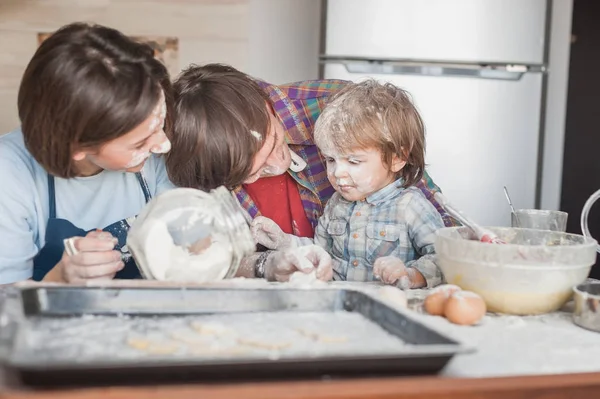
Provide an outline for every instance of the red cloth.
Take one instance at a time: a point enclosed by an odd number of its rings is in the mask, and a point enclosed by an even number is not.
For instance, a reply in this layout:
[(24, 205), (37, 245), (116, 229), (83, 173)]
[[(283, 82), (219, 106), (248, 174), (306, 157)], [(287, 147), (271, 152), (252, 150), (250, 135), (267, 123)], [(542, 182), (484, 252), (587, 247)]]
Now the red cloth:
[(269, 218), (276, 222), (279, 227), (287, 234), (293, 234), (302, 237), (313, 237), (314, 233), (313, 229), (305, 213), (296, 181), (287, 172), (282, 175), (257, 179), (255, 183), (244, 185), (244, 188), (256, 204), (261, 215)]

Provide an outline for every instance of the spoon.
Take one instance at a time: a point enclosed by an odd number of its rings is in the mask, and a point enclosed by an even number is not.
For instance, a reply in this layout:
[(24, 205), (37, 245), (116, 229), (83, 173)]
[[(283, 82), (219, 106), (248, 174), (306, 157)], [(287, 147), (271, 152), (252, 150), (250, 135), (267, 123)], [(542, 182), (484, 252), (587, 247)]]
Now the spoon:
[(475, 222), (466, 216), (452, 205), (445, 196), (438, 192), (433, 196), (438, 202), (448, 213), (464, 225), (470, 228), (481, 242), (497, 244), (506, 244), (506, 242), (502, 240), (493, 232), (480, 226)]
[(514, 227), (519, 227), (520, 224), (515, 209), (513, 205), (506, 186), (504, 186), (504, 192), (509, 205), (511, 209), (511, 211), (515, 218), (516, 226)]

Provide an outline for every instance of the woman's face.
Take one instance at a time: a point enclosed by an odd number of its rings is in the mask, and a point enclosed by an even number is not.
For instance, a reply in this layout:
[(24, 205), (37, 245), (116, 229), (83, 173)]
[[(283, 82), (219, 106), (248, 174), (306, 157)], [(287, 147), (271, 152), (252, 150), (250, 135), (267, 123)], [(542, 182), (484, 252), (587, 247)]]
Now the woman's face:
[(151, 153), (165, 153), (170, 150), (171, 144), (164, 131), (164, 126), (166, 114), (166, 106), (163, 95), (153, 111), (146, 120), (129, 132), (103, 145), (95, 151), (81, 151), (74, 154), (74, 158), (78, 165), (82, 175), (93, 175), (104, 169), (109, 170), (123, 170), (129, 172), (137, 172), (141, 170)]

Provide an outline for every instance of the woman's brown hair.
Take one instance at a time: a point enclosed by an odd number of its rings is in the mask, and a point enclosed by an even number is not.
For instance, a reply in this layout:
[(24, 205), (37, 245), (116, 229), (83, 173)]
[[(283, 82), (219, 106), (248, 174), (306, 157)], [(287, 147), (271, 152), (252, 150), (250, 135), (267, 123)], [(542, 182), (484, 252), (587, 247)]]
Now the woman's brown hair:
[(391, 167), (394, 154), (407, 163), (396, 175), (396, 178), (403, 178), (405, 187), (412, 186), (421, 180), (425, 169), (425, 127), (421, 117), (408, 92), (390, 83), (383, 84), (371, 79), (356, 83), (351, 83), (332, 96), (315, 124), (314, 134), (316, 143), (321, 150), (334, 149), (342, 153), (358, 148), (375, 148), (381, 151), (384, 162)]
[(230, 66), (221, 64), (210, 64), (202, 66), (192, 65), (182, 72), (174, 83), (175, 121), (173, 128), (172, 148), (166, 157), (166, 165), (169, 177), (175, 185), (210, 190), (222, 185), (232, 189), (242, 184), (250, 175), (255, 155), (263, 145), (270, 128), (270, 118), (267, 110), (270, 100), (267, 94), (252, 78)]
[(172, 91), (167, 70), (154, 56), (153, 49), (148, 45), (135, 42), (118, 31), (104, 26), (75, 23), (61, 28), (42, 43), (27, 66), (20, 87), (18, 97), (18, 109), (25, 143), (32, 156), (50, 173), (58, 177), (69, 178), (78, 175), (72, 155), (82, 149), (94, 149), (131, 131), (145, 120), (156, 106), (162, 87), (167, 105), (167, 115), (164, 131), (169, 132), (171, 127)]

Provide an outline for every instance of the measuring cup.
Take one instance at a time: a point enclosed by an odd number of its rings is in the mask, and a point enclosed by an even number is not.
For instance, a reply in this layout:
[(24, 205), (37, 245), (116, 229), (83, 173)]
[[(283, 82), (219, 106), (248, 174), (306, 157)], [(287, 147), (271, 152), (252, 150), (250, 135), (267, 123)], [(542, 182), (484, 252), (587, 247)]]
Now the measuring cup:
[(518, 209), (511, 213), (511, 227), (522, 228), (528, 228), (540, 230), (545, 230), (565, 232), (567, 223), (568, 213), (560, 211), (531, 209)]

